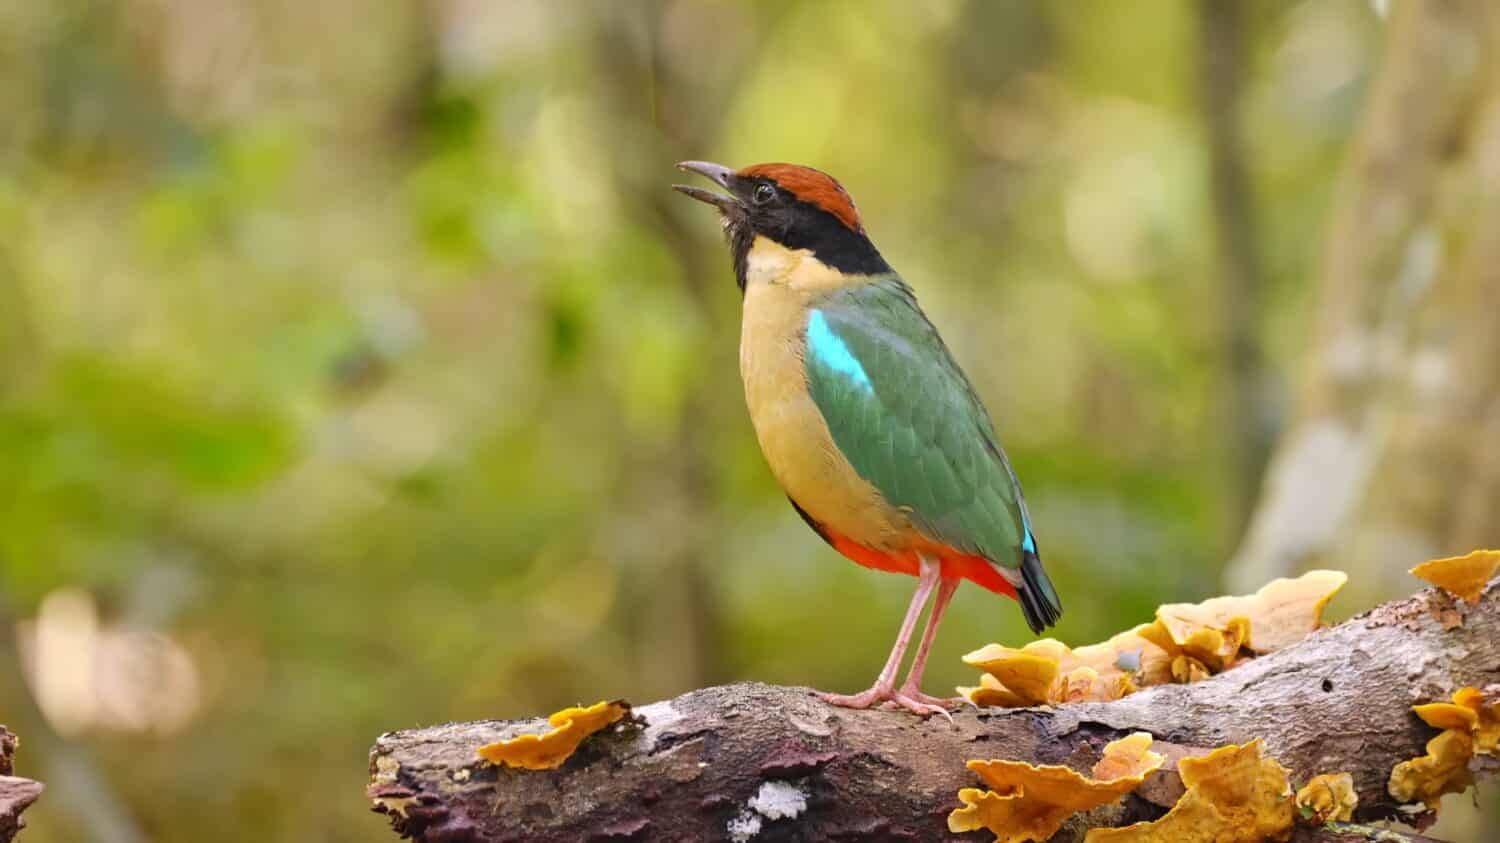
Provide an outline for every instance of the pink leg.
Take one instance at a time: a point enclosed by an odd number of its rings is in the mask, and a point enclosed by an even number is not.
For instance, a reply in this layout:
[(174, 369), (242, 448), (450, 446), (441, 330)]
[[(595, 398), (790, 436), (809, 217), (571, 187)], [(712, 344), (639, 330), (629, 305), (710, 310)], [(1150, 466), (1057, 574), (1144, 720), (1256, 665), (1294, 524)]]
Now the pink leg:
[(940, 698), (926, 695), (919, 689), (925, 669), (925, 664), (935, 638), (936, 632), (944, 612), (958, 587), (960, 580), (952, 579), (943, 579), (939, 588), (922, 638), (910, 669), (898, 694), (925, 704), (948, 707), (960, 704), (963, 700), (956, 698)]
[(939, 563), (924, 557), (921, 561), (918, 584), (889, 657), (874, 685), (865, 691), (854, 695), (842, 695), (818, 692), (818, 697), (835, 706), (863, 709), (885, 701), (892, 701), (918, 714), (947, 713), (945, 709), (916, 701), (897, 693), (895, 689), (895, 677), (903, 659), (921, 612), (939, 579)]

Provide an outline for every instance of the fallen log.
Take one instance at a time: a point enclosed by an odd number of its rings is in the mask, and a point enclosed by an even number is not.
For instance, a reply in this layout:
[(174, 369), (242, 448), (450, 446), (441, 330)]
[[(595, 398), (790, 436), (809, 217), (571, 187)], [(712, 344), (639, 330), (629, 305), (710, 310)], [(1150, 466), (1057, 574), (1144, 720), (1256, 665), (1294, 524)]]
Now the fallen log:
[[(1412, 816), (1386, 792), (1392, 766), (1422, 754), (1435, 732), (1411, 712), (1414, 704), (1446, 699), (1458, 687), (1500, 683), (1500, 602), (1496, 580), (1477, 604), (1469, 605), (1436, 588), (1386, 604), (1202, 682), (1149, 687), (1118, 700), (1023, 709), (966, 709), (949, 721), (887, 710), (857, 711), (826, 706), (804, 688), (745, 683), (704, 689), (635, 709), (635, 719), (590, 737), (559, 769), (540, 771), (499, 768), (478, 759), (477, 746), (546, 728), (536, 720), (455, 723), (383, 734), (371, 749), (369, 798), (398, 833), (422, 841), (734, 840), (738, 841), (951, 840), (944, 818), (958, 806), (957, 790), (978, 785), (965, 760), (998, 758), (1089, 769), (1106, 743), (1137, 731), (1150, 732), (1167, 766), (1117, 803), (1073, 816), (1054, 840), (1080, 840), (1087, 829), (1159, 817), (1183, 792), (1174, 761), (1228, 744), (1263, 739), (1266, 752), (1287, 767), (1295, 784), (1321, 773), (1350, 772), (1359, 797), (1358, 822)], [(1298, 830), (1301, 840), (1371, 840), (1359, 827)], [(960, 839), (989, 839), (982, 831)]]

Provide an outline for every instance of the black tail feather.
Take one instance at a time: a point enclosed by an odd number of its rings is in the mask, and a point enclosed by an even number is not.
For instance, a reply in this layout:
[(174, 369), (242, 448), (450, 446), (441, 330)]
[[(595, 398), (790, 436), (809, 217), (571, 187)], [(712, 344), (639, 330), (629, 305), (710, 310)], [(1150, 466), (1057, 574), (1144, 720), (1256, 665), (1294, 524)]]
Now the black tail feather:
[(1024, 550), (1021, 568), (1022, 582), (1017, 589), (1017, 594), (1026, 622), (1034, 633), (1039, 634), (1045, 629), (1055, 624), (1061, 616), (1063, 609), (1059, 596), (1043, 568), (1038, 555), (1030, 550)]

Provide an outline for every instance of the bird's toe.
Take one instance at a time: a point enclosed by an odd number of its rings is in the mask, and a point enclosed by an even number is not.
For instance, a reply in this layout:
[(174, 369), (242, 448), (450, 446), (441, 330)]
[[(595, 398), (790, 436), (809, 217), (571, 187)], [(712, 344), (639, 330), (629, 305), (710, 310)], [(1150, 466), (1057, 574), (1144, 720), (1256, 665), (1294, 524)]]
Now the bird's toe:
[(951, 711), (961, 707), (968, 701), (961, 697), (939, 697), (930, 695), (909, 687), (903, 687), (898, 693), (902, 696), (912, 699), (927, 705), (936, 706)]
[(896, 693), (889, 701), (894, 704), (925, 718), (934, 715), (942, 715), (952, 726), (954, 722), (951, 714), (947, 708), (943, 706), (923, 701), (901, 693)]
[(892, 693), (891, 689), (885, 689), (877, 686), (860, 693), (852, 695), (848, 695), (823, 692), (814, 692), (820, 700), (835, 706), (854, 709), (868, 709), (885, 700), (890, 699)]

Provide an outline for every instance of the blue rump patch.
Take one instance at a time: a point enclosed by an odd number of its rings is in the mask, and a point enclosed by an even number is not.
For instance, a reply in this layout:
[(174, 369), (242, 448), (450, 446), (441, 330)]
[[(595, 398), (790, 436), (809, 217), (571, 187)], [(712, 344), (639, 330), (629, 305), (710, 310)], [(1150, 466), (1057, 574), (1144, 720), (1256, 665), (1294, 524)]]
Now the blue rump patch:
[(813, 308), (809, 314), (807, 328), (807, 343), (809, 349), (823, 365), (844, 376), (867, 391), (873, 391), (873, 387), (869, 378), (861, 365), (844, 342), (830, 327), (821, 311)]

